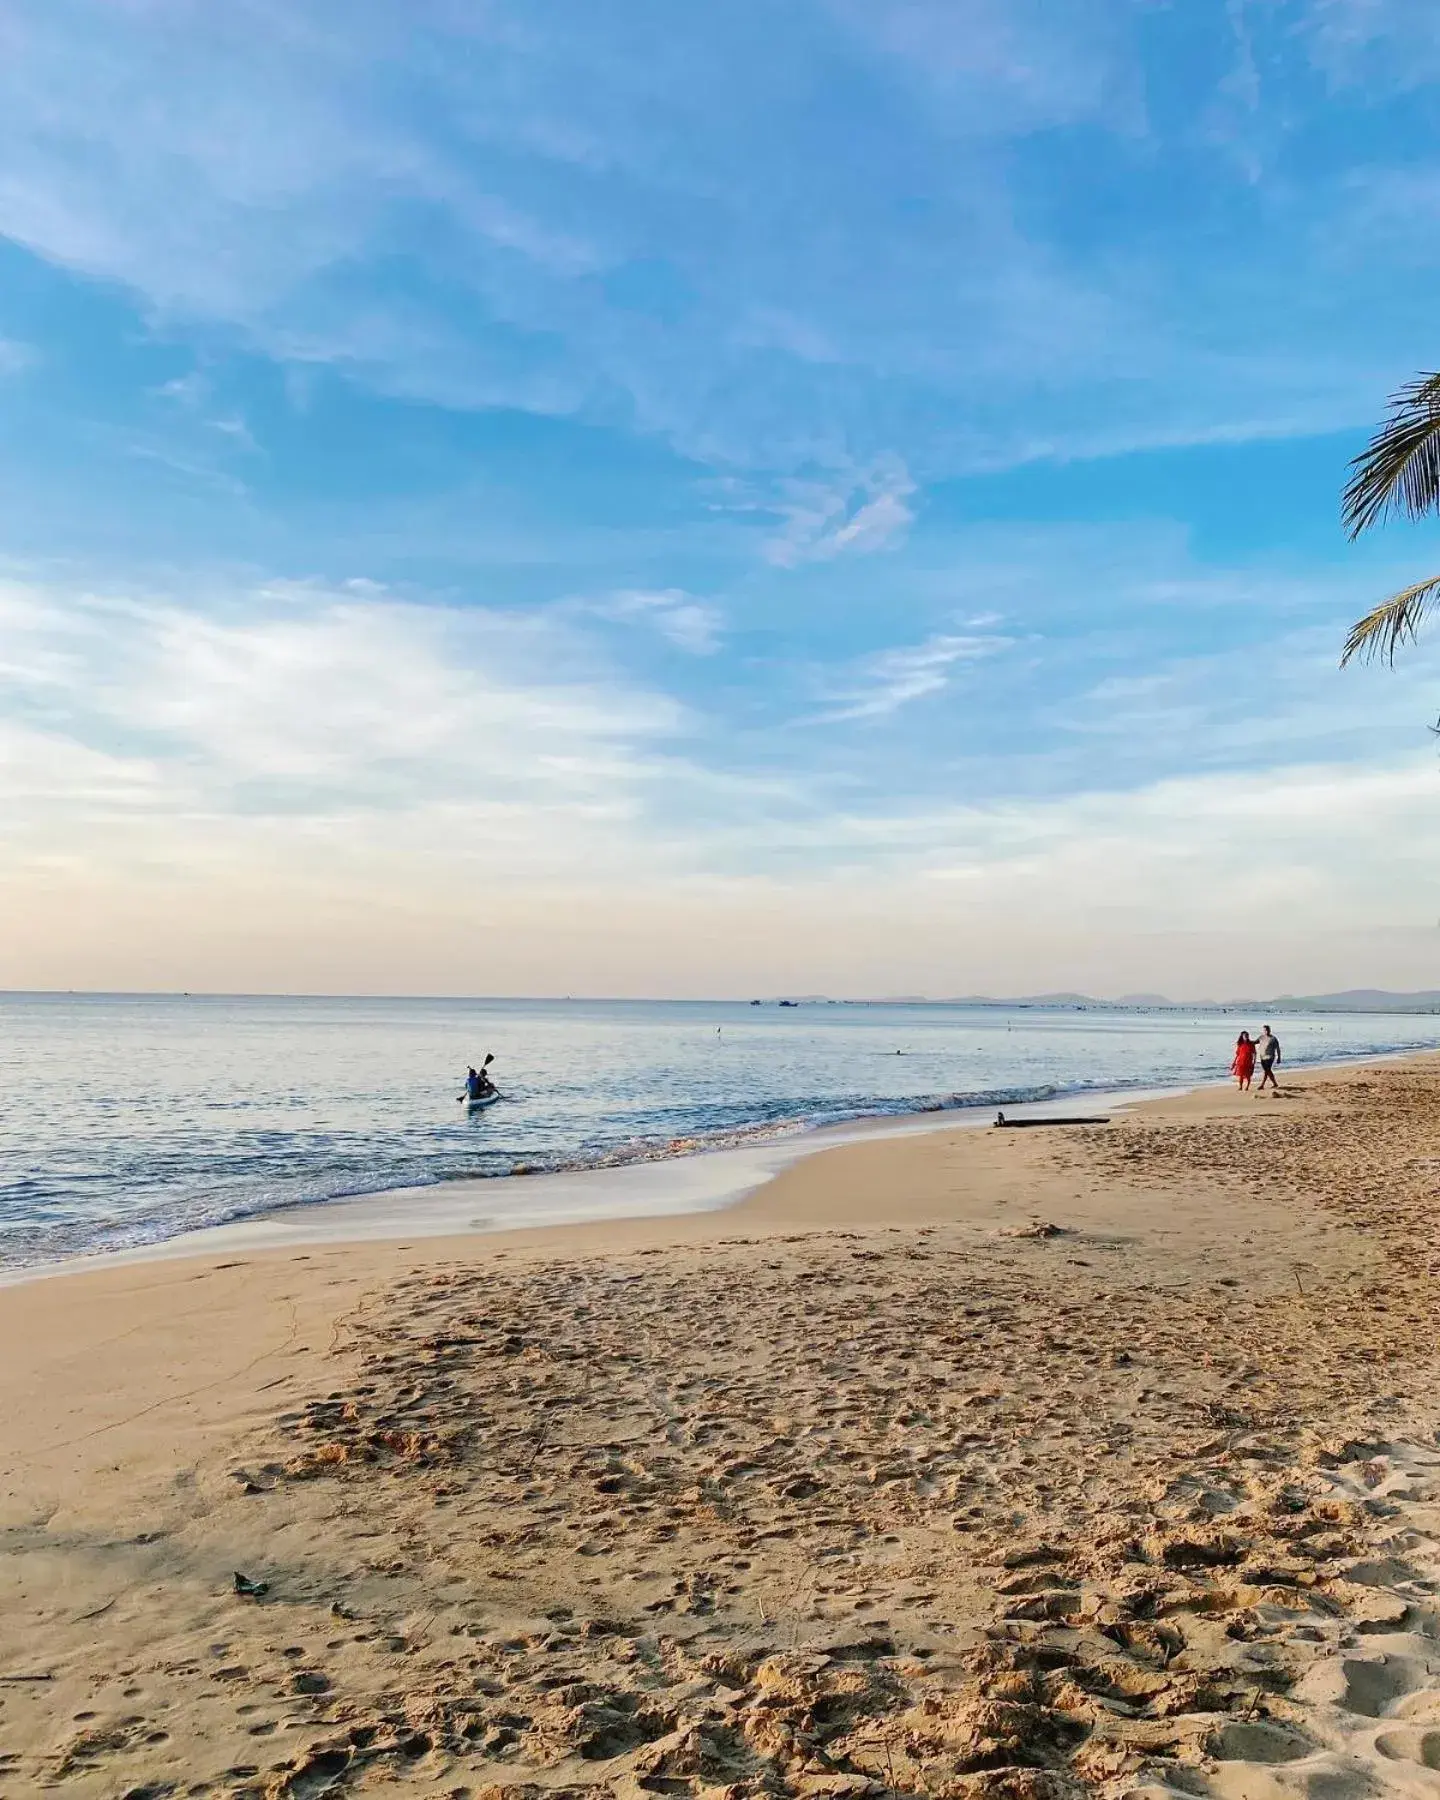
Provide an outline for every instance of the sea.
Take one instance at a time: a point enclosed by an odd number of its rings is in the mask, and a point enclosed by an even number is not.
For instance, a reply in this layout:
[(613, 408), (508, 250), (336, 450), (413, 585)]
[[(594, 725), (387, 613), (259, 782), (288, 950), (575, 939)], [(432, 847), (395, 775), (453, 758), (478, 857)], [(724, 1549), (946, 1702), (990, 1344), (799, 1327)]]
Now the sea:
[[(1233, 1013), (919, 1004), (689, 1002), (0, 994), (0, 1269), (159, 1243), (191, 1230), (293, 1207), (468, 1180), (648, 1162), (812, 1132), (847, 1121), (1013, 1106), (1060, 1097), (1188, 1086), (1225, 1077), (1238, 1028), (1263, 1023)], [(1440, 1016), (1272, 1014), (1288, 1068), (1440, 1045)], [(490, 1053), (501, 1103), (473, 1115), (459, 1101), (466, 1068)]]

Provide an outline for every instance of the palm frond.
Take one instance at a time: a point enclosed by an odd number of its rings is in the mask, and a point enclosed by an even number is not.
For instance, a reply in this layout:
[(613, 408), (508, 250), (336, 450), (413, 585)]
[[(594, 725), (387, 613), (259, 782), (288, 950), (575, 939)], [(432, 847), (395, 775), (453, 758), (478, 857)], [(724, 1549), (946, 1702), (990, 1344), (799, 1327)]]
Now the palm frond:
[(1364, 662), (1378, 657), (1392, 663), (1396, 650), (1402, 643), (1413, 640), (1424, 617), (1440, 600), (1440, 576), (1435, 576), (1407, 588), (1376, 607), (1353, 626), (1347, 638), (1341, 660), (1342, 668), (1357, 656)]
[(1422, 374), (1391, 397), (1389, 417), (1363, 453), (1351, 461), (1351, 474), (1342, 499), (1342, 516), (1346, 530), (1352, 538), (1395, 511), (1416, 518), (1440, 504), (1440, 373)]

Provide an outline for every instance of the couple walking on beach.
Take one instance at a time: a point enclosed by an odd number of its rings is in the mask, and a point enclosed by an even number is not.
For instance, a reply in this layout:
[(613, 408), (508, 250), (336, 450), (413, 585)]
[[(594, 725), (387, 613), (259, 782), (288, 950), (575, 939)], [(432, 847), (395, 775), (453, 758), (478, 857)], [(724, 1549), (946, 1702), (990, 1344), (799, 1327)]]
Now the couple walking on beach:
[(1269, 1086), (1273, 1095), (1278, 1095), (1278, 1084), (1274, 1071), (1281, 1058), (1281, 1050), (1279, 1041), (1266, 1023), (1257, 1041), (1252, 1041), (1248, 1031), (1240, 1031), (1230, 1071), (1236, 1076), (1239, 1091), (1250, 1091), (1254, 1070), (1258, 1059), (1262, 1073), (1259, 1091), (1263, 1092)]

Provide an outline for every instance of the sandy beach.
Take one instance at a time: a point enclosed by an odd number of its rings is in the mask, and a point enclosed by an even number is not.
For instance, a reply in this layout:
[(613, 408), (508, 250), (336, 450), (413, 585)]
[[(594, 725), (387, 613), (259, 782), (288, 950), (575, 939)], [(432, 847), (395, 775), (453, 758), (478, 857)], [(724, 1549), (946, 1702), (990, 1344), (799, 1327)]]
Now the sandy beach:
[(1214, 1091), (1139, 1106), (1102, 1127), (942, 1132), (853, 1144), (805, 1159), (729, 1210), (547, 1231), (345, 1244), (104, 1268), (0, 1290), (0, 1796), (307, 1796), (394, 1790), (426, 1795), (1058, 1795), (1171, 1790), (1232, 1800), (1440, 1793), (1440, 1284), (1440, 1055), (1301, 1077), (1275, 1102)]

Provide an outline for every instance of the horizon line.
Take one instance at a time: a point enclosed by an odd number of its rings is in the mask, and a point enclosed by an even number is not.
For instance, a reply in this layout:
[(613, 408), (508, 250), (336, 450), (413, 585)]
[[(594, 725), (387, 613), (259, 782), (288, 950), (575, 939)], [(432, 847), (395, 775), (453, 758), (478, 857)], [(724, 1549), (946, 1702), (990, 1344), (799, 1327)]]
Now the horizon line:
[(753, 996), (606, 994), (444, 993), (188, 989), (0, 988), (0, 1000), (19, 999), (59, 1000), (72, 999), (420, 1002), (464, 1005), (493, 1003), (609, 1005), (813, 1006), (1056, 1007), (1095, 1006), (1135, 1011), (1168, 1010), (1220, 1011), (1237, 1008), (1294, 1005), (1364, 995), (1395, 1001), (1433, 1001), (1440, 1011), (1440, 990), (1396, 990), (1377, 988), (1332, 989), (1327, 992), (1176, 1000), (1167, 996), (1111, 997), (1061, 989), (1020, 995), (893, 996), (840, 996), (782, 993)]

